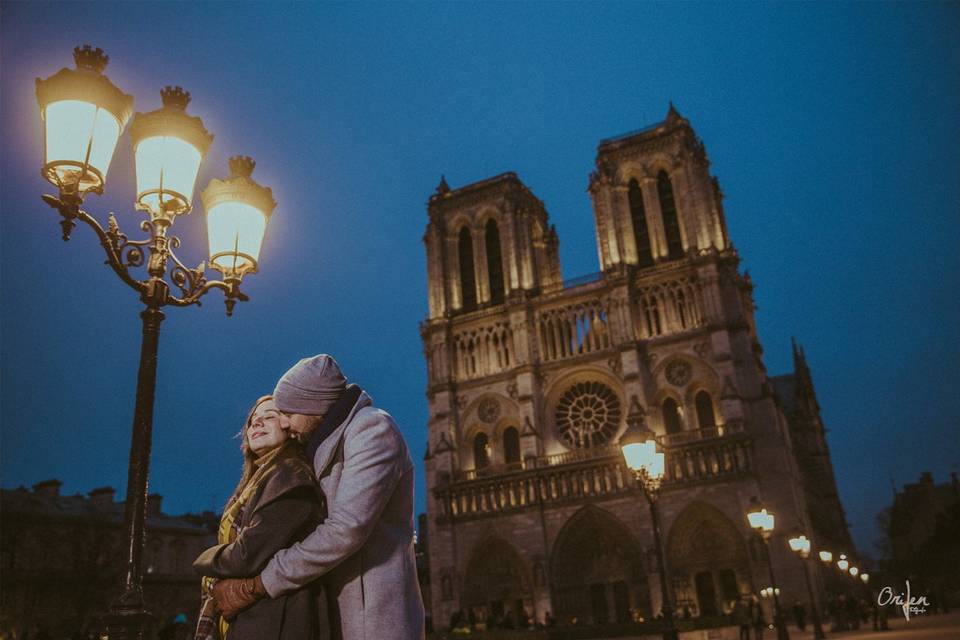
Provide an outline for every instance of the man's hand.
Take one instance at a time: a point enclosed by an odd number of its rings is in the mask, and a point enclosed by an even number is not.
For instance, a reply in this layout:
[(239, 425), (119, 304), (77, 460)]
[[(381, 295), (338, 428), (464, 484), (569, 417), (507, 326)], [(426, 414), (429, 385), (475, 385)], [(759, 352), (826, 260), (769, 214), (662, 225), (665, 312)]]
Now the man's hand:
[(220, 610), (221, 615), (228, 620), (232, 620), (237, 614), (267, 595), (260, 576), (253, 578), (220, 580), (213, 586), (212, 594)]

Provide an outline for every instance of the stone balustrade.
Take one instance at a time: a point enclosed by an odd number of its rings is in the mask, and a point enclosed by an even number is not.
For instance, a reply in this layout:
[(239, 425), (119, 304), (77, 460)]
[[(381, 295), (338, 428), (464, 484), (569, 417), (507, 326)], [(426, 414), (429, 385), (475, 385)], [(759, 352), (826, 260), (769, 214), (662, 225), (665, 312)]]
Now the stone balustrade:
[[(555, 456), (532, 458), (516, 464), (460, 472), (449, 485), (436, 487), (434, 494), (439, 502), (439, 519), (444, 520), (485, 517), (523, 509), (536, 505), (551, 505), (628, 493), (636, 490), (632, 473), (626, 467), (617, 446), (594, 449), (573, 451)], [(743, 430), (722, 435), (703, 434), (691, 444), (681, 444), (665, 447), (666, 459), (665, 489), (690, 483), (719, 481), (751, 472), (752, 442)]]

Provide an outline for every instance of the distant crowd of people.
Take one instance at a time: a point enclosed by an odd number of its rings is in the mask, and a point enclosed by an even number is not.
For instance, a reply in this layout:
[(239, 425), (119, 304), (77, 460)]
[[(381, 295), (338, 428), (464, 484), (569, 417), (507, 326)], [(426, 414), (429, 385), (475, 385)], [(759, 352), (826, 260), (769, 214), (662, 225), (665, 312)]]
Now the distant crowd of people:
[(536, 621), (523, 610), (516, 613), (508, 610), (498, 613), (489, 613), (483, 610), (478, 614), (473, 608), (457, 610), (451, 617), (449, 627), (453, 633), (463, 634), (490, 629), (531, 629), (535, 628), (552, 627), (555, 623), (549, 611), (545, 615), (543, 622)]

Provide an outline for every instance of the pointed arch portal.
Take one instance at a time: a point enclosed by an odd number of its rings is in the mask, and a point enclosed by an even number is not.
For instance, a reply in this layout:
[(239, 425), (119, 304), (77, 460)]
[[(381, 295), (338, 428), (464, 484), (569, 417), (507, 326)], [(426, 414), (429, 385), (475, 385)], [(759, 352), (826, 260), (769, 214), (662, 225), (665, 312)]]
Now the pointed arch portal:
[(575, 618), (581, 623), (599, 624), (630, 621), (631, 609), (638, 610), (647, 619), (651, 613), (646, 573), (642, 561), (642, 552), (625, 526), (612, 515), (589, 505), (573, 516), (562, 529), (554, 546), (551, 565), (555, 592), (554, 608), (557, 619), (566, 623)]
[(681, 611), (685, 605), (700, 616), (720, 615), (738, 599), (740, 594), (751, 591), (751, 573), (745, 542), (735, 525), (718, 509), (704, 502), (694, 502), (683, 510), (674, 522), (667, 537), (666, 550), (668, 569), (674, 585), (677, 609)]
[(509, 616), (516, 623), (519, 613), (532, 608), (532, 592), (530, 578), (521, 557), (510, 544), (500, 538), (489, 538), (476, 547), (467, 566), (463, 604), (481, 617), (495, 617)]

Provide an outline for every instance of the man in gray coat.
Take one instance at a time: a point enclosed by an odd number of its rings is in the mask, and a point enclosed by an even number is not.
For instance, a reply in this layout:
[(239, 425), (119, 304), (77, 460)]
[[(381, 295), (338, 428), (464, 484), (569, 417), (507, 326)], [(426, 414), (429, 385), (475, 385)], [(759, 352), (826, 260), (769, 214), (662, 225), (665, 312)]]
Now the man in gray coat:
[(344, 640), (419, 640), (424, 637), (424, 610), (417, 576), (414, 549), (414, 472), (411, 457), (397, 425), (389, 414), (372, 406), (372, 399), (356, 385), (348, 385), (335, 360), (327, 354), (298, 361), (278, 382), (273, 398), (284, 415), (282, 425), (305, 444), (328, 504), (328, 516), (305, 540), (277, 553), (256, 578), (219, 581), (213, 591), (224, 616), (228, 618), (263, 597), (274, 597), (294, 591), (321, 577), (339, 609), (339, 626)]

